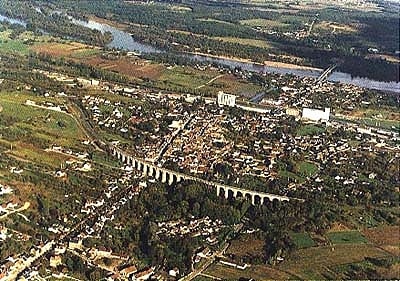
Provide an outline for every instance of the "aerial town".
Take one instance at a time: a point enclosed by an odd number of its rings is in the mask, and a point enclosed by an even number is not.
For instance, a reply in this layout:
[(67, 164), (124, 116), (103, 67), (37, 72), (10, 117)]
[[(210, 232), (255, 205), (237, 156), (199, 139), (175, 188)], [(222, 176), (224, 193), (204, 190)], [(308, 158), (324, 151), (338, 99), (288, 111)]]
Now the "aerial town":
[[(201, 280), (314, 280), (397, 279), (399, 270), (399, 236), (400, 86), (398, 79), (399, 53), (389, 41), (398, 40), (393, 12), (397, 2), (363, 0), (294, 2), (290, 1), (155, 1), (77, 1), (74, 5), (65, 0), (56, 1), (28, 0), (19, 6), (9, 0), (0, 0), (0, 281), (23, 280)], [(370, 33), (380, 26), (387, 27), (386, 37), (371, 38)]]

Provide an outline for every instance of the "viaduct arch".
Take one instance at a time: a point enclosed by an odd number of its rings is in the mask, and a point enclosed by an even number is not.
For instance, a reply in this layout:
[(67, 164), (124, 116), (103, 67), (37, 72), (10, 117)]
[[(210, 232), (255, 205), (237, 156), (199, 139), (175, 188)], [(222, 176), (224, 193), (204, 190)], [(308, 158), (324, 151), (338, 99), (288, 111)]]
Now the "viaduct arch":
[(231, 186), (224, 185), (219, 183), (209, 181), (196, 177), (160, 167), (159, 167), (148, 161), (130, 155), (119, 148), (111, 144), (108, 144), (108, 149), (110, 153), (121, 161), (133, 167), (137, 170), (142, 172), (144, 176), (149, 176), (161, 181), (163, 183), (167, 183), (171, 185), (175, 182), (179, 182), (183, 180), (189, 180), (205, 184), (212, 187), (216, 190), (218, 196), (222, 196), (226, 198), (232, 197), (235, 198), (244, 198), (249, 200), (253, 205), (266, 203), (267, 201), (280, 200), (278, 201), (301, 200), (284, 196), (261, 192), (248, 190)]

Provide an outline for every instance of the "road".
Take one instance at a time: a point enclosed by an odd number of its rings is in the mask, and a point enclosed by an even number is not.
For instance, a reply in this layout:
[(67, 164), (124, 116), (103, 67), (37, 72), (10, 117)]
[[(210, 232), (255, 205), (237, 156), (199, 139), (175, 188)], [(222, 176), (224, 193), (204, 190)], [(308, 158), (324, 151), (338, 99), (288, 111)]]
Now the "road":
[(33, 255), (24, 260), (17, 261), (10, 269), (7, 273), (7, 276), (3, 277), (0, 281), (12, 281), (17, 280), (20, 275), (31, 267), (38, 260), (56, 247), (56, 245), (65, 243), (71, 240), (76, 237), (82, 232), (83, 232), (86, 226), (94, 225), (98, 218), (108, 212), (109, 212), (109, 207), (113, 206), (117, 202), (123, 197), (127, 195), (132, 187), (128, 186), (127, 188), (122, 189), (116, 194), (105, 204), (97, 209), (95, 213), (89, 215), (72, 228), (69, 232), (61, 235), (55, 239), (45, 244), (45, 246), (41, 247), (40, 250)]
[(339, 65), (336, 64), (331, 65), (329, 68), (328, 68), (320, 75), (316, 81), (316, 85), (317, 84), (328, 77), (334, 69)]
[(23, 206), (18, 209), (16, 209), (1, 216), (0, 217), (0, 221), (5, 219), (6, 218), (10, 215), (14, 213), (23, 211), (29, 208), (30, 206), (30, 202), (25, 202)]
[(36, 252), (34, 256), (29, 257), (29, 258), (20, 262), (16, 262), (11, 268), (11, 269), (7, 274), (7, 276), (3, 277), (0, 281), (12, 281), (17, 280), (17, 279), (22, 272), (28, 268), (36, 261), (48, 252), (53, 249), (56, 244), (53, 240), (44, 245), (40, 250)]
[(205, 87), (205, 86), (210, 84), (216, 80), (224, 76), (224, 74), (220, 75), (219, 75), (213, 78), (204, 84), (197, 87), (194, 89), (199, 89)]
[(201, 275), (206, 275), (202, 273), (209, 267), (209, 266), (215, 262), (216, 258), (222, 258), (225, 256), (223, 255), (229, 246), (229, 245), (226, 241), (230, 240), (232, 236), (233, 237), (238, 233), (240, 232), (243, 227), (244, 224), (240, 223), (241, 224), (236, 225), (233, 232), (226, 237), (225, 242), (223, 242), (222, 247), (220, 250), (214, 252), (206, 261), (202, 266), (197, 269), (196, 269), (180, 279), (178, 280), (181, 281), (188, 281), (192, 280), (198, 276)]
[(80, 106), (76, 104), (74, 98), (70, 98), (68, 105), (68, 107), (72, 112), (71, 116), (89, 139), (96, 149), (96, 150), (103, 151), (98, 145), (96, 141), (98, 140), (98, 138), (93, 129), (91, 126), (90, 122), (87, 122), (87, 117), (80, 107)]

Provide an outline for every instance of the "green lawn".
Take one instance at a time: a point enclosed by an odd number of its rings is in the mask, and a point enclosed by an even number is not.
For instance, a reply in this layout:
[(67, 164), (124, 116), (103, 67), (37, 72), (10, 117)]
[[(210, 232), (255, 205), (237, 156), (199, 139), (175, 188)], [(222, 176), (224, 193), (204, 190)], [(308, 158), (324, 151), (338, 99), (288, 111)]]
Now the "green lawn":
[(290, 236), (297, 248), (306, 248), (315, 246), (315, 242), (312, 239), (308, 233), (290, 233)]
[(325, 128), (311, 124), (305, 124), (307, 125), (303, 125), (297, 129), (296, 134), (298, 136), (311, 136), (320, 134), (324, 132), (325, 132)]
[(174, 67), (173, 69), (169, 69), (165, 70), (158, 80), (156, 84), (162, 84), (165, 86), (175, 88), (175, 87), (179, 88), (183, 88), (194, 89), (200, 86), (205, 84), (213, 78), (215, 77), (210, 75), (210, 76), (205, 73), (201, 75), (195, 71), (189, 68), (181, 67)]
[(351, 244), (358, 243), (367, 243), (368, 241), (360, 232), (356, 231), (345, 231), (341, 232), (333, 232), (329, 233), (326, 235), (330, 241), (334, 244), (340, 244), (353, 243)]
[(296, 171), (301, 175), (308, 176), (306, 177), (315, 175), (318, 171), (318, 167), (314, 164), (309, 162), (303, 161), (300, 162), (298, 162), (296, 166)]
[(280, 170), (279, 169), (278, 174), (281, 178), (287, 178), (295, 180), (298, 183), (302, 183), (306, 180), (303, 177), (299, 176), (296, 174), (286, 170)]

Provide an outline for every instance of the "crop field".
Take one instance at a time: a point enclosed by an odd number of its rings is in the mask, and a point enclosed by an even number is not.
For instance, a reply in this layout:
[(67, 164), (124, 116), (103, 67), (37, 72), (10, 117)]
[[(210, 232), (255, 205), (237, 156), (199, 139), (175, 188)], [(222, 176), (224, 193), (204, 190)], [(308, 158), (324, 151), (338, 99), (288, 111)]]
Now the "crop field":
[(317, 31), (320, 29), (323, 31), (327, 32), (336, 33), (353, 33), (357, 32), (357, 29), (349, 25), (341, 24), (333, 22), (322, 21), (322, 22), (316, 24), (315, 27), (315, 31)]
[(9, 31), (2, 31), (4, 32), (0, 32), (0, 51), (9, 53), (10, 52), (16, 52), (24, 54), (28, 54), (28, 45), (23, 42), (22, 40), (18, 39), (10, 39), (9, 36), (11, 32)]
[[(0, 114), (0, 130), (3, 136), (2, 142), (2, 146), (7, 147), (13, 147), (9, 154), (18, 159), (22, 159), (35, 162), (54, 167), (58, 166), (68, 158), (64, 156), (42, 150), (51, 145), (58, 145), (70, 147), (75, 146), (79, 146), (81, 141), (85, 139), (84, 135), (73, 118), (65, 113), (57, 112), (25, 105), (24, 102), (28, 99), (39, 101), (44, 99), (34, 97), (30, 95), (18, 93), (3, 93), (0, 94), (0, 100), (3, 110)], [(13, 129), (9, 128), (6, 123), (1, 122), (1, 119), (6, 120), (12, 119), (13, 125)]]
[(380, 227), (366, 229), (362, 232), (368, 240), (373, 243), (392, 253), (396, 255), (400, 255), (400, 226), (382, 226)]
[(239, 22), (244, 25), (248, 25), (254, 27), (259, 27), (272, 29), (277, 28), (288, 27), (289, 25), (285, 23), (283, 23), (279, 21), (266, 19), (259, 18), (257, 19), (253, 19), (243, 20)]
[(85, 58), (79, 60), (80, 62), (106, 70), (114, 71), (122, 74), (132, 78), (147, 79), (152, 79), (150, 80), (158, 79), (161, 75), (165, 68), (163, 65), (150, 63), (146, 61), (139, 59), (133, 58), (129, 59), (125, 58), (121, 58), (113, 60), (104, 59), (97, 55)]
[(329, 240), (330, 240), (332, 244), (338, 244), (357, 243), (366, 243), (368, 242), (366, 238), (359, 232), (357, 231), (342, 231), (338, 232), (333, 232), (327, 233), (327, 236)]
[(219, 263), (215, 263), (208, 268), (205, 273), (223, 280), (238, 280), (242, 277), (247, 278), (253, 278), (256, 280), (279, 280), (292, 279), (296, 277), (278, 269), (273, 268), (269, 266), (259, 265), (253, 265), (248, 268), (244, 270), (237, 269), (232, 267), (223, 265)]
[[(339, 279), (355, 279), (354, 276), (356, 273), (357, 279), (374, 279), (373, 276), (377, 277), (377, 273), (380, 279), (397, 279), (400, 267), (400, 260), (397, 258), (385, 258), (383, 259), (377, 259), (367, 260), (360, 262), (340, 265), (332, 268), (338, 275)], [(370, 277), (372, 273), (372, 278)]]
[(233, 25), (233, 23), (225, 21), (215, 19), (209, 18), (205, 18), (203, 19), (199, 19), (199, 21), (208, 22), (212, 22), (226, 24)]
[(315, 243), (308, 233), (290, 233), (290, 236), (297, 248), (307, 248), (315, 246)]
[(204, 85), (213, 78), (212, 74), (206, 73), (206, 72), (201, 75), (196, 75), (196, 71), (192, 68), (184, 67), (177, 66), (166, 70), (162, 73), (157, 82), (159, 84), (174, 87), (182, 87), (190, 89), (194, 89), (198, 88), (203, 85)]
[(336, 275), (329, 269), (342, 264), (354, 263), (363, 261), (367, 257), (381, 258), (390, 257), (390, 255), (385, 251), (374, 246), (362, 243), (364, 244), (339, 244), (332, 246), (313, 247), (305, 249), (301, 249), (292, 254), (289, 260), (285, 261), (278, 266), (279, 269), (284, 270), (302, 279), (336, 279)]
[(239, 238), (235, 240), (232, 241), (229, 247), (226, 252), (229, 256), (231, 254), (237, 257), (250, 256), (258, 256), (262, 257), (263, 256), (264, 240), (255, 238), (253, 234), (249, 234), (247, 235), (243, 235)]
[(241, 38), (235, 37), (212, 37), (212, 39), (220, 40), (225, 42), (241, 44), (241, 45), (245, 45), (257, 47), (268, 49), (272, 48), (271, 44), (264, 40), (252, 39)]
[(220, 90), (229, 93), (241, 96), (248, 97), (252, 97), (258, 92), (262, 90), (261, 86), (260, 86), (243, 81), (237, 78), (232, 75), (225, 75), (206, 86), (204, 88), (215, 94)]
[(81, 43), (75, 42), (45, 42), (47, 43), (42, 43), (34, 45), (31, 49), (33, 52), (43, 53), (54, 56), (67, 57), (72, 57), (76, 56), (78, 58), (82, 58), (94, 55), (94, 54), (98, 53), (98, 49), (86, 45)]

